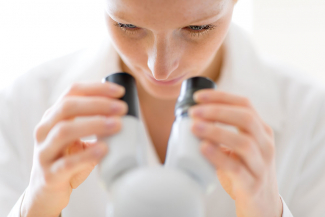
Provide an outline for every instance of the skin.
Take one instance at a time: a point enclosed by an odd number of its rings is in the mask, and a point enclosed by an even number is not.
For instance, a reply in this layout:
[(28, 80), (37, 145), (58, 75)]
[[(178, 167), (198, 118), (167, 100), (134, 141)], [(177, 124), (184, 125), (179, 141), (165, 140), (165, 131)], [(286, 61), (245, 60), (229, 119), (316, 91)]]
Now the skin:
[(93, 135), (104, 136), (112, 135), (118, 132), (121, 128), (121, 121), (120, 117), (126, 114), (127, 108), (127, 104), (117, 99), (124, 95), (124, 88), (111, 83), (103, 83), (76, 83), (66, 90), (53, 106), (48, 109), (35, 129), (34, 134), (35, 142), (33, 163), (30, 181), (25, 193), (21, 209), (21, 217), (57, 217), (60, 213), (68, 204), (72, 190), (76, 188), (88, 177), (90, 173), (107, 152), (107, 146), (101, 142), (83, 142), (80, 138)]
[[(231, 0), (107, 0), (106, 9), (107, 28), (113, 45), (119, 54), (122, 68), (136, 78), (141, 108), (147, 128), (161, 162), (165, 159), (168, 138), (174, 118), (174, 106), (179, 93), (182, 81), (192, 76), (206, 76), (217, 82), (221, 71), (223, 51), (223, 42), (229, 27), (234, 6), (236, 2)], [(99, 83), (77, 83), (72, 85), (45, 114), (35, 129), (35, 151), (30, 183), (26, 191), (21, 211), (21, 216), (46, 217), (56, 217), (68, 203), (72, 190), (78, 187), (88, 176), (95, 166), (107, 153), (107, 146), (99, 142), (83, 142), (79, 139), (90, 135), (107, 136), (117, 133), (121, 128), (121, 118), (127, 111), (126, 104), (117, 99), (124, 94), (124, 89), (111, 83), (103, 84)], [(189, 114), (193, 119), (192, 132), (202, 139), (201, 151), (210, 163), (214, 166), (221, 184), (228, 194), (235, 200), (237, 217), (282, 217), (282, 203), (279, 196), (275, 168), (275, 150), (273, 131), (261, 118), (247, 98), (215, 90), (202, 90), (195, 93), (194, 98), (198, 104), (190, 109)], [(234, 133), (215, 125), (216, 121), (238, 128), (238, 133)], [(177, 82), (171, 84), (161, 83), (179, 78)]]
[[(195, 0), (169, 0), (165, 1), (151, 0), (120, 0), (118, 1), (107, 1), (107, 26), (111, 40), (121, 58), (122, 68), (133, 75), (137, 81), (140, 102), (146, 124), (161, 162), (164, 162), (169, 134), (174, 117), (173, 112), (175, 102), (179, 94), (182, 81), (192, 76), (205, 76), (215, 80), (219, 77), (222, 57), (222, 45), (230, 23), (235, 1), (227, 0), (207, 0), (203, 1)], [(236, 208), (237, 216), (243, 217), (262, 216), (282, 216), (282, 203), (279, 196), (275, 169), (274, 142), (272, 129), (260, 118), (248, 99), (217, 91), (199, 91), (196, 99), (199, 104), (190, 110), (190, 115), (195, 120), (191, 131), (203, 140), (202, 147), (202, 152), (215, 167), (219, 179), (224, 188), (236, 202)], [(215, 121), (235, 126), (240, 132), (236, 134), (215, 126)], [(192, 32), (189, 26), (210, 25), (215, 27), (207, 31)], [(174, 79), (183, 76), (178, 82), (171, 85), (163, 85), (155, 83), (151, 80), (166, 81)], [(200, 94), (208, 94), (207, 98), (202, 98)]]
[[(174, 106), (179, 93), (182, 81), (192, 76), (205, 76), (217, 81), (221, 67), (222, 51), (222, 44), (227, 32), (231, 19), (234, 2), (230, 1), (204, 1), (199, 4), (197, 0), (165, 1), (162, 5), (160, 1), (134, 1), (107, 1), (106, 14), (107, 28), (112, 41), (121, 58), (122, 69), (136, 77), (140, 102), (145, 121), (160, 160), (164, 163), (168, 139), (171, 127), (174, 120)], [(158, 85), (152, 82), (147, 76), (159, 80), (170, 80), (184, 75), (180, 81), (172, 85)], [(188, 25), (211, 25), (212, 28), (205, 31), (190, 31)], [(142, 28), (120, 28), (116, 23), (131, 24)], [(188, 12), (180, 14), (180, 9)], [(165, 18), (168, 13), (168, 19)]]
[[(221, 58), (221, 53), (217, 54), (227, 33), (232, 14), (233, 2), (228, 0), (224, 1), (172, 0), (163, 1), (139, 0), (124, 0), (122, 1), (107, 1), (107, 27), (112, 41), (122, 60), (123, 68), (135, 76), (141, 87), (144, 89), (142, 97), (153, 97), (162, 100), (175, 100), (179, 93), (181, 82), (187, 78), (201, 75), (217, 80), (219, 66), (215, 60)], [(150, 81), (148, 76), (161, 81), (165, 81), (184, 76), (177, 84), (167, 86), (157, 85)], [(209, 24), (215, 26), (207, 31), (192, 31), (186, 26), (193, 25), (206, 25)], [(142, 28), (122, 28), (116, 27), (117, 22), (125, 24), (132, 24)], [(207, 11), (206, 8), (212, 8)], [(186, 13), (182, 13), (185, 9)]]

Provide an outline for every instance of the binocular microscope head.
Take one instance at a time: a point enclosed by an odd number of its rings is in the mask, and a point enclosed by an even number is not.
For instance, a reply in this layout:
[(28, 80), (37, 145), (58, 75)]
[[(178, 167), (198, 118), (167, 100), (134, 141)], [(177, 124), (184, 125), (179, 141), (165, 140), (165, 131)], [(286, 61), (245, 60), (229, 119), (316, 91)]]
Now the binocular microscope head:
[(183, 81), (180, 93), (175, 108), (175, 120), (173, 124), (169, 140), (165, 164), (160, 166), (151, 167), (146, 164), (146, 155), (140, 128), (139, 111), (139, 106), (135, 79), (129, 74), (123, 72), (110, 75), (103, 79), (103, 82), (113, 82), (125, 87), (125, 95), (120, 99), (127, 103), (129, 109), (127, 114), (122, 118), (123, 126), (120, 132), (112, 136), (98, 139), (105, 141), (109, 148), (109, 152), (105, 158), (101, 161), (99, 167), (101, 183), (109, 194), (111, 199), (107, 215), (110, 217), (205, 217), (205, 209), (203, 201), (205, 195), (214, 189), (217, 179), (214, 169), (201, 153), (199, 148), (200, 140), (190, 131), (191, 119), (187, 113), (189, 108), (194, 105), (193, 94), (198, 90), (208, 88), (216, 88), (215, 83), (209, 79), (202, 77), (194, 77)]

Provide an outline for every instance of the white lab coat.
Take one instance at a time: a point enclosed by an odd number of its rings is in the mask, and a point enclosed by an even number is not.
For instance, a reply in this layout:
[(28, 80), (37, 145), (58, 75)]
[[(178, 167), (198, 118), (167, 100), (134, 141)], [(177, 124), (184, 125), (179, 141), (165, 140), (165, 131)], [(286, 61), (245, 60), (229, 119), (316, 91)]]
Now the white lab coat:
[[(325, 216), (325, 92), (321, 84), (310, 80), (290, 69), (261, 58), (248, 38), (240, 28), (232, 24), (225, 42), (226, 54), (224, 59), (221, 77), (217, 84), (220, 90), (248, 97), (265, 122), (273, 128), (275, 134), (276, 156), (276, 169), (280, 195), (285, 200), (283, 217), (292, 217), (289, 208), (295, 217), (316, 217)], [(99, 81), (106, 75), (114, 72), (121, 71), (117, 53), (110, 44), (107, 42), (93, 48), (80, 51), (46, 63), (21, 76), (11, 85), (0, 92), (0, 216), (6, 216), (19, 217), (19, 210), (24, 191), (28, 184), (32, 165), (33, 149), (34, 141), (32, 132), (46, 110), (52, 105), (69, 85), (78, 81)], [(62, 212), (62, 217), (87, 217), (91, 216), (104, 217), (107, 203), (107, 194), (98, 186), (97, 166), (84, 183), (79, 186), (72, 194), (68, 205)], [(206, 200), (207, 217), (235, 217), (235, 204), (218, 182), (218, 187)], [(147, 133), (146, 135), (147, 158), (151, 165), (158, 165), (158, 159)]]

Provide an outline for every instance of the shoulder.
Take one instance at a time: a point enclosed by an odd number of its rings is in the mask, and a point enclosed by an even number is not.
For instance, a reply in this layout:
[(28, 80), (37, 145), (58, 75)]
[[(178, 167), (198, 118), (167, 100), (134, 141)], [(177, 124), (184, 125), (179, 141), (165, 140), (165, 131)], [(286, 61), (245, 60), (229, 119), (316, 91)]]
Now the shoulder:
[(269, 75), (274, 81), (279, 91), (278, 99), (282, 104), (283, 109), (288, 112), (300, 111), (312, 107), (316, 105), (322, 105), (325, 100), (325, 84), (313, 77), (309, 76), (305, 73), (282, 63), (269, 59), (263, 58), (262, 62), (263, 62), (264, 73)]
[(13, 101), (21, 102), (27, 100), (33, 101), (38, 100), (46, 100), (51, 94), (51, 89), (53, 89), (57, 83), (61, 81), (66, 78), (66, 73), (78, 60), (83, 51), (79, 51), (44, 63), (34, 68), (33, 68), (16, 78), (13, 82), (3, 89), (0, 92), (2, 100), (4, 99), (8, 102), (15, 102)]
[(227, 49), (226, 66), (226, 70), (228, 74), (225, 78), (228, 82), (231, 91), (244, 95), (251, 99), (253, 104), (262, 117), (272, 128), (282, 132), (284, 128), (309, 129), (316, 125), (318, 115), (325, 115), (325, 110), (321, 109), (323, 106), (325, 98), (325, 85), (321, 82), (304, 73), (285, 64), (277, 60), (272, 59), (260, 52), (247, 34), (237, 26), (232, 25), (226, 43)]
[(69, 86), (75, 82), (84, 81), (100, 81), (103, 76), (114, 67), (109, 67), (114, 64), (115, 60), (113, 58), (115, 54), (110, 48), (108, 49), (109, 44), (101, 43), (86, 49), (83, 49), (53, 60), (44, 63), (36, 67), (21, 75), (5, 88), (0, 90), (0, 101), (1, 115), (0, 113), (1, 128), (9, 127), (31, 127), (37, 124), (46, 110), (55, 103), (60, 96)]
[(309, 125), (306, 123), (315, 124), (316, 113), (323, 112), (319, 110), (324, 102), (325, 85), (319, 81), (310, 77), (303, 73), (278, 61), (270, 58), (258, 51), (250, 36), (237, 26), (232, 25), (226, 40), (226, 52), (224, 69), (225, 73), (222, 82), (224, 89), (249, 98), (253, 105), (263, 118), (271, 127), (279, 132), (283, 132), (283, 127), (291, 127), (298, 126), (302, 128)]
[(51, 104), (51, 100), (56, 84), (65, 77), (65, 73), (67, 68), (72, 65), (75, 59), (78, 58), (79, 52), (46, 62), (24, 73), (15, 79), (11, 84), (0, 90), (0, 105), (1, 109), (0, 120), (0, 130), (3, 131), (8, 130), (7, 134), (13, 133), (15, 128), (17, 135), (19, 132), (28, 131), (30, 136), (32, 133), (32, 129), (40, 120), (45, 111)]
[[(325, 135), (325, 84), (313, 77), (309, 76), (305, 73), (274, 60), (266, 59), (265, 57), (261, 60), (263, 67), (264, 76), (273, 79), (275, 85), (274, 88), (277, 88), (277, 99), (279, 106), (280, 104), (283, 120), (283, 128), (289, 130), (299, 132), (306, 136), (311, 137), (316, 133)], [(319, 123), (322, 122), (322, 125)]]
[(111, 46), (108, 42), (104, 41), (104, 42), (97, 43), (92, 46), (46, 62), (36, 67), (21, 75), (5, 88), (0, 91), (0, 97), (8, 101), (19, 103), (23, 103), (28, 99), (30, 103), (35, 102), (40, 102), (49, 106), (55, 102), (65, 89), (69, 87), (72, 83), (80, 81), (100, 81), (102, 75), (106, 73), (106, 71), (110, 71), (110, 65), (114, 65), (116, 61), (113, 57), (117, 56)]

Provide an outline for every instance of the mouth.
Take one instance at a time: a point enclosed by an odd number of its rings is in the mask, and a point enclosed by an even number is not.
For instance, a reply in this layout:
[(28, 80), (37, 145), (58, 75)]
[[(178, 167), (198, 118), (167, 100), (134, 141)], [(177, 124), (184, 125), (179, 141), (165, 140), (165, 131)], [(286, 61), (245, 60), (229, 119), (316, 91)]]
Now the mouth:
[(172, 85), (177, 83), (181, 80), (182, 80), (183, 77), (185, 77), (185, 75), (180, 76), (174, 79), (168, 80), (163, 80), (161, 81), (157, 80), (151, 76), (147, 74), (146, 75), (149, 79), (150, 80), (154, 83), (158, 85)]

